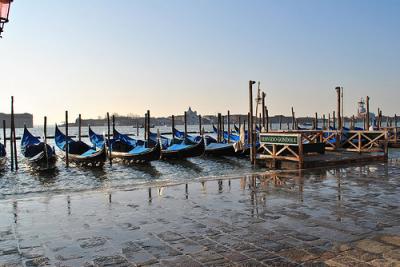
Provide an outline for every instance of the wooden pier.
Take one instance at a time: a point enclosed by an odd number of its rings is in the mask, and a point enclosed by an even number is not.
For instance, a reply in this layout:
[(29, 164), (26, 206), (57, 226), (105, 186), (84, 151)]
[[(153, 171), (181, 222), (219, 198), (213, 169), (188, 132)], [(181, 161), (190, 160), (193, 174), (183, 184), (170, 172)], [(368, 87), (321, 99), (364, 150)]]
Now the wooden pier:
[(256, 159), (258, 163), (273, 169), (303, 169), (319, 167), (332, 166), (379, 161), (386, 161), (388, 157), (388, 130), (376, 131), (307, 131), (281, 131), (260, 133), (260, 148), (258, 151)]

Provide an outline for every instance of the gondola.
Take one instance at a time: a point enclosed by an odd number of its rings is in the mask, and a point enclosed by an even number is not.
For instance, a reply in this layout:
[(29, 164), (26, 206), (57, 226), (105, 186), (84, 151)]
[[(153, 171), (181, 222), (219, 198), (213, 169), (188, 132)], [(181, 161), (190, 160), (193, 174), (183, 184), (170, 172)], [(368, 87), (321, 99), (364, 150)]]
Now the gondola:
[[(124, 134), (119, 133), (115, 128), (113, 131), (113, 137), (110, 141), (111, 146), (108, 146), (108, 150), (111, 147), (111, 158), (117, 158), (127, 162), (147, 162), (156, 160), (160, 159), (161, 155), (161, 147), (158, 141), (149, 145), (152, 147), (148, 146), (147, 142), (140, 140), (133, 139), (128, 136)], [(89, 134), (90, 140), (95, 147), (103, 147), (105, 143), (104, 136), (96, 134), (89, 126)]]
[[(203, 137), (197, 142), (188, 138), (180, 139), (174, 138), (170, 139), (165, 137), (160, 137), (162, 150), (161, 151), (161, 158), (166, 160), (171, 159), (182, 159), (191, 157), (195, 157), (202, 156), (205, 151), (205, 145)], [(156, 133), (150, 133), (150, 138), (153, 142), (157, 142), (158, 138)]]
[[(94, 167), (99, 166), (103, 166), (106, 159), (106, 153), (105, 144), (100, 148), (94, 148), (83, 142), (74, 140), (68, 136), (68, 157), (69, 161), (78, 165), (87, 166), (92, 166)], [(55, 142), (58, 148), (65, 152), (67, 140), (67, 137), (59, 129), (56, 124), (55, 135)]]
[(6, 151), (4, 146), (1, 142), (0, 145), (0, 170), (4, 170), (6, 166), (7, 159), (6, 155)]
[[(214, 138), (208, 135), (207, 134), (204, 138), (205, 142), (205, 155), (210, 156), (233, 156), (236, 154), (234, 146), (234, 143), (228, 143), (226, 142), (220, 143)], [(183, 139), (184, 137), (184, 132), (179, 131), (175, 129), (174, 130), (174, 135), (179, 139)], [(187, 135), (187, 137), (191, 140), (196, 141), (200, 140), (201, 136), (195, 136)]]
[(24, 132), (21, 141), (21, 151), (27, 162), (33, 169), (38, 170), (50, 170), (55, 168), (57, 159), (57, 156), (54, 149), (46, 143), (41, 141), (36, 137), (32, 135), (26, 127), (24, 127)]

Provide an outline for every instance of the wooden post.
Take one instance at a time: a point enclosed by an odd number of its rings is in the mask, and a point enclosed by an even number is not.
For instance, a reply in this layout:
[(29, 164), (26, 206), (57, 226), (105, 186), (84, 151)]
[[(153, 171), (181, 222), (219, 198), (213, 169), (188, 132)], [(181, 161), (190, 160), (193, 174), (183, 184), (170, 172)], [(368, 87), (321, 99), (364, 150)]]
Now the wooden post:
[(251, 131), (250, 130), (251, 126), (250, 121), (250, 112), (248, 112), (247, 125), (247, 129), (248, 127), (247, 132), (247, 141), (250, 146), (251, 144), (251, 140), (250, 135)]
[(218, 113), (217, 116), (217, 142), (221, 142), (221, 113)]
[(295, 108), (291, 107), (292, 121), (292, 130), (295, 130), (295, 116), (294, 109)]
[(279, 130), (282, 130), (282, 117), (284, 116), (280, 115), (279, 118)]
[(78, 140), (81, 141), (81, 114), (79, 114), (78, 117)]
[(111, 136), (110, 129), (111, 131), (110, 126), (110, 116), (108, 111), (107, 113), (107, 128), (108, 132), (107, 133), (108, 146), (109, 158), (109, 162), (111, 166), (112, 164), (112, 146), (110, 140), (110, 134)]
[(370, 117), (369, 102), (370, 99), (368, 95), (366, 98), (366, 130), (369, 130), (370, 126)]
[(137, 118), (136, 123), (136, 136), (139, 137), (139, 123)]
[(337, 93), (337, 109), (338, 125), (338, 130), (342, 130), (342, 126), (341, 109), (341, 87), (336, 87), (335, 89)]
[(10, 123), (10, 145), (11, 161), (11, 171), (14, 171), (14, 153), (13, 136), (13, 119), (12, 117), (13, 115), (11, 110)]
[(228, 109), (227, 114), (227, 124), (228, 130), (227, 128), (228, 134), (228, 138), (227, 142), (230, 143), (230, 136), (231, 132), (230, 127), (230, 112)]
[(254, 129), (253, 116), (253, 89), (252, 87), (255, 82), (250, 80), (249, 83), (249, 107), (250, 119), (249, 123), (250, 125), (249, 132), (251, 147), (250, 153), (251, 163), (254, 164), (255, 162), (255, 142), (253, 134)]
[(69, 141), (68, 124), (68, 111), (65, 111), (65, 129), (66, 141), (66, 145), (65, 150), (66, 156), (65, 161), (66, 159), (66, 166), (69, 167)]
[(241, 125), (241, 115), (239, 115), (238, 122), (239, 131), (240, 131)]
[(146, 132), (147, 138), (147, 142), (149, 148), (150, 146), (150, 129), (151, 125), (150, 116), (150, 110), (147, 110), (147, 134)]
[(16, 137), (15, 122), (14, 105), (14, 98), (12, 95), (11, 99), (12, 103), (11, 102), (12, 118), (12, 127), (13, 139), (14, 157), (15, 170), (17, 171), (18, 169), (18, 155), (16, 143)]
[(265, 92), (262, 92), (262, 126), (265, 130), (266, 128), (266, 119), (265, 115), (266, 117), (265, 110), (265, 99), (266, 95)]
[[(394, 124), (397, 129), (397, 114), (395, 114), (394, 117)], [(4, 126), (3, 126), (4, 128), (6, 127)], [(4, 120), (3, 123), (4, 125)]]
[(185, 110), (184, 115), (184, 136), (186, 139), (187, 135), (187, 113)]
[(315, 130), (319, 129), (318, 128), (318, 115), (316, 111), (315, 116), (315, 121), (314, 126), (315, 124)]
[(261, 132), (262, 126), (262, 115), (263, 114), (259, 113), (259, 128)]
[(266, 131), (269, 132), (269, 113), (267, 108), (265, 106), (264, 109), (265, 107), (266, 119)]
[(326, 130), (326, 118), (324, 113), (323, 116), (323, 124), (322, 129), (325, 130)]
[(335, 111), (333, 111), (333, 119), (332, 117), (333, 121), (333, 128), (336, 129), (336, 120)]
[(112, 115), (112, 135), (114, 135), (115, 127), (115, 115)]
[(330, 130), (331, 126), (331, 121), (330, 112), (328, 115), (328, 130)]
[(147, 140), (147, 120), (148, 122), (147, 117), (147, 113), (145, 113), (144, 118), (144, 139)]
[(203, 135), (202, 130), (202, 116), (200, 115), (198, 115), (199, 123), (199, 134), (202, 135)]
[(44, 116), (44, 130), (43, 128), (44, 134), (44, 143), (47, 144), (47, 116)]
[(173, 114), (171, 117), (171, 126), (172, 138), (175, 138), (175, 119)]
[(6, 136), (6, 122), (7, 121), (3, 120), (3, 139), (4, 147), (5, 149), (7, 145), (6, 142), (7, 144), (6, 139), (7, 139)]
[(224, 135), (225, 131), (225, 116), (221, 115), (221, 140), (223, 141), (225, 138), (225, 133)]

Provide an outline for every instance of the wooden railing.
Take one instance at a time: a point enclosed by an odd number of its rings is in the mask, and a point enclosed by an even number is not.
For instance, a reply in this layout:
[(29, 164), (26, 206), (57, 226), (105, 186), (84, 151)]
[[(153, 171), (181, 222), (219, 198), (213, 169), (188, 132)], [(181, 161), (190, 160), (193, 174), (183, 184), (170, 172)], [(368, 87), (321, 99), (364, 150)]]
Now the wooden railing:
[(388, 139), (388, 130), (382, 130), (380, 131), (347, 131), (344, 133), (342, 135), (340, 147), (348, 151), (354, 151), (359, 153), (364, 152), (383, 152), (387, 155)]
[(322, 140), (322, 131), (313, 131), (289, 132), (280, 132), (260, 133), (260, 148), (261, 152), (258, 157), (261, 159), (284, 160), (298, 162), (301, 169), (304, 161), (304, 155), (312, 153), (324, 153), (325, 151), (323, 143), (319, 141)]

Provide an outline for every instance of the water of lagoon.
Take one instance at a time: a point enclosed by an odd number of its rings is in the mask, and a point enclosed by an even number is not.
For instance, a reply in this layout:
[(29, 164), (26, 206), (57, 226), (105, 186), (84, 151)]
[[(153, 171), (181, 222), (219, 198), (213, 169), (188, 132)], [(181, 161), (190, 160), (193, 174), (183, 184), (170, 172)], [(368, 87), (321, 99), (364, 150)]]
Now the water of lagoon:
[[(11, 172), (9, 167), (0, 174), (0, 199), (6, 198), (48, 194), (54, 194), (90, 190), (124, 189), (147, 184), (164, 183), (179, 183), (191, 181), (204, 177), (241, 176), (252, 173), (266, 171), (266, 169), (258, 167), (252, 167), (247, 158), (225, 157), (215, 158), (201, 157), (170, 161), (156, 161), (146, 164), (134, 164), (128, 165), (117, 162), (111, 166), (107, 163), (103, 168), (74, 167), (66, 168), (65, 163), (62, 159), (62, 152), (56, 148), (59, 157), (56, 170), (48, 172), (33, 172), (23, 160), (23, 156), (19, 152), (19, 171)], [(117, 128), (123, 133), (136, 133), (136, 128), (123, 126)], [(35, 135), (39, 136), (43, 135), (43, 128), (35, 128), (30, 131)], [(101, 134), (107, 131), (107, 127), (92, 127), (94, 131)], [(78, 131), (77, 127), (69, 127), (70, 135), (77, 135)], [(399, 150), (391, 150), (391, 158), (400, 156)], [(158, 127), (161, 133), (171, 131), (170, 127)], [(54, 135), (54, 128), (48, 128), (48, 136)], [(82, 127), (82, 135), (87, 135), (88, 127)], [(198, 130), (197, 126), (189, 126), (187, 130), (192, 131)], [(21, 136), (23, 129), (17, 129), (17, 136)], [(54, 146), (54, 140), (49, 138), (49, 144)], [(212, 126), (206, 125), (205, 130), (210, 131)], [(10, 146), (7, 144), (8, 156)], [(140, 130), (141, 137), (144, 130)], [(87, 137), (82, 140), (88, 142)], [(179, 125), (177, 128), (183, 130)]]

